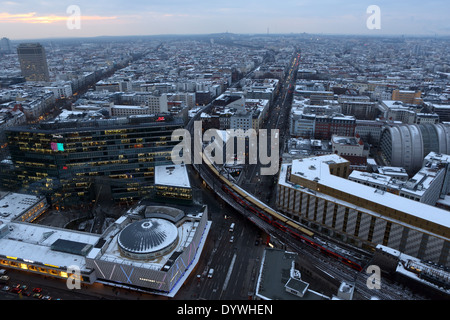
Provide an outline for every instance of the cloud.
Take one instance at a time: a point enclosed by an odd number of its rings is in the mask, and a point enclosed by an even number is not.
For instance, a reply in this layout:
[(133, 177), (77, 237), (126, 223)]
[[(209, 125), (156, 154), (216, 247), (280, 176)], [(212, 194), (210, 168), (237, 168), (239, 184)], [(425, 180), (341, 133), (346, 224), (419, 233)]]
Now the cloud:
[(1, 2), (1, 5), (12, 6), (18, 6), (19, 4), (18, 2), (10, 1), (5, 1)]
[[(225, 1), (197, 0), (193, 1), (179, 0), (135, 0), (126, 2), (122, 0), (57, 0), (4, 0), (0, 0), (0, 23), (8, 28), (8, 32), (17, 36), (28, 37), (30, 33), (35, 33), (41, 29), (36, 26), (48, 26), (45, 36), (54, 25), (64, 23), (70, 16), (65, 10), (74, 3), (80, 7), (83, 32), (94, 36), (100, 33), (110, 35), (131, 34), (203, 33), (227, 31), (238, 33), (252, 33), (265, 32), (269, 26), (272, 33), (308, 32), (313, 33), (364, 33), (373, 32), (366, 28), (367, 7), (372, 4), (378, 5), (381, 9), (382, 34), (411, 34), (424, 33), (426, 29), (432, 29), (441, 34), (449, 34), (447, 13), (450, 9), (450, 0), (430, 0), (426, 2), (419, 0), (398, 1), (384, 0), (349, 0), (345, 1), (329, 0), (285, 0), (281, 1), (265, 0), (231, 0)], [(20, 23), (24, 27), (21, 32), (16, 26)]]
[[(0, 23), (30, 23), (47, 24), (56, 23), (62, 21), (67, 21), (69, 15), (39, 15), (35, 12), (32, 12), (20, 14), (13, 14), (2, 12), (0, 15)], [(82, 16), (81, 14), (80, 19), (81, 21), (85, 20), (87, 21), (110, 20), (117, 19), (117, 16)]]

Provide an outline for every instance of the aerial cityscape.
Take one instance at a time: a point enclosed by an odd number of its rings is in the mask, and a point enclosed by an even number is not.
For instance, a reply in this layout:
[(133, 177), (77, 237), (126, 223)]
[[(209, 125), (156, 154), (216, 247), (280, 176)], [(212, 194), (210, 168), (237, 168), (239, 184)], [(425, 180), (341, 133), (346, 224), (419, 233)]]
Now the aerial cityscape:
[[(187, 303), (174, 314), (203, 316), (248, 314), (272, 315), (274, 300), (448, 300), (450, 296), (450, 27), (445, 13), (450, 4), (435, 0), (427, 7), (413, 1), (401, 7), (381, 1), (378, 5), (353, 1), (324, 6), (322, 12), (310, 1), (280, 3), (284, 11), (267, 2), (207, 4), (202, 1), (188, 5), (175, 1), (136, 4), (119, 11), (119, 1), (57, 5), (7, 1), (0, 3), (0, 271), (0, 300), (119, 300), (196, 301), (195, 307)], [(219, 308), (209, 308), (205, 301), (228, 301)]]

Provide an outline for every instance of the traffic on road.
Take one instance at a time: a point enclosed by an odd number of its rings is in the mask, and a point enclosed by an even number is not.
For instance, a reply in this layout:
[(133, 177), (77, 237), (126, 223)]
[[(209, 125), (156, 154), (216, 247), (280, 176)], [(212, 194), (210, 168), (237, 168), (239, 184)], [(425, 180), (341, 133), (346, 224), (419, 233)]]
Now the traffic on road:
[(50, 296), (48, 292), (43, 290), (41, 287), (30, 286), (24, 283), (18, 283), (12, 280), (7, 274), (8, 273), (5, 269), (1, 269), (0, 272), (2, 275), (0, 278), (0, 290), (2, 299), (6, 299), (23, 298), (28, 298), (44, 300), (62, 300), (59, 298)]

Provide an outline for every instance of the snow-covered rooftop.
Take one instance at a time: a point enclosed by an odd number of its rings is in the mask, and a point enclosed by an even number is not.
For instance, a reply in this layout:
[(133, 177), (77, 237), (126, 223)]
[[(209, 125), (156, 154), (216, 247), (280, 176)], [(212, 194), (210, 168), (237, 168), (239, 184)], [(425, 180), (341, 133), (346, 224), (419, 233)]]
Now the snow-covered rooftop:
[[(301, 160), (293, 160), (292, 165), (291, 174), (300, 176), (300, 177), (311, 181), (316, 180), (318, 183), (342, 192), (348, 194), (352, 194), (372, 202), (389, 207), (400, 212), (404, 212), (410, 215), (450, 228), (450, 212), (445, 210), (441, 209), (393, 194), (386, 192), (380, 192), (376, 189), (372, 187), (363, 185), (331, 174), (329, 168), (329, 164), (333, 163), (341, 163), (347, 161), (336, 154), (322, 156), (309, 158), (305, 158)], [(280, 178), (280, 184), (284, 180)], [(287, 164), (283, 170), (286, 171)]]
[(446, 283), (448, 283), (450, 279), (450, 273), (448, 270), (448, 268), (444, 269), (434, 266), (424, 262), (417, 258), (385, 246), (378, 244), (377, 249), (385, 252), (389, 254), (398, 258), (399, 262), (396, 268), (396, 272), (414, 280), (422, 283), (428, 286), (433, 287), (447, 294), (450, 294), (450, 290), (431, 282), (426, 280), (417, 273), (412, 271), (413, 270), (423, 273), (431, 275), (436, 279), (438, 279)]
[(25, 210), (36, 204), (38, 201), (42, 200), (42, 197), (27, 194), (15, 193), (9, 192), (11, 193), (4, 194), (0, 199), (0, 217), (8, 217), (9, 220), (12, 220), (23, 214)]
[(51, 246), (58, 240), (61, 239), (94, 246), (100, 238), (100, 235), (87, 233), (76, 231), (19, 222), (10, 222), (8, 225), (9, 230), (0, 240), (0, 255), (18, 258), (31, 263), (37, 263), (46, 264), (59, 267), (67, 267), (73, 265), (77, 265), (83, 270), (85, 263), (84, 257), (80, 255), (52, 250)]
[[(126, 265), (128, 265), (155, 270), (161, 270), (174, 252), (181, 251), (188, 247), (192, 240), (192, 238), (198, 228), (198, 221), (192, 221), (188, 219), (176, 227), (175, 231), (171, 230), (169, 232), (176, 232), (178, 236), (176, 239), (176, 243), (170, 251), (161, 256), (156, 257), (152, 259), (142, 260), (136, 260), (123, 257), (119, 249), (117, 229), (112, 230), (110, 234), (115, 234), (111, 242), (102, 254), (98, 255), (100, 251), (95, 252), (87, 258), (95, 258), (99, 260), (115, 262)], [(169, 237), (172, 239), (175, 237), (171, 236)]]
[(151, 218), (137, 221), (129, 225), (123, 230), (121, 232), (118, 238), (119, 246), (125, 250), (137, 254), (144, 254), (159, 251), (172, 244), (177, 238), (178, 234), (176, 226), (168, 220), (157, 218)]
[(175, 186), (180, 187), (191, 188), (190, 184), (189, 179), (185, 165), (179, 165), (155, 166), (155, 185)]

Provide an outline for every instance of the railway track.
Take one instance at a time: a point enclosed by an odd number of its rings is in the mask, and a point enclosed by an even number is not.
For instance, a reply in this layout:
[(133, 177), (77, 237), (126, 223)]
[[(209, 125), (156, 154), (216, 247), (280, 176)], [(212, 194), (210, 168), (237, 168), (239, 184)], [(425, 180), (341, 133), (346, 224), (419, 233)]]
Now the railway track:
[[(402, 287), (385, 279), (381, 279), (381, 285), (380, 289), (371, 289), (368, 285), (368, 280), (371, 275), (365, 272), (365, 270), (357, 271), (335, 260), (323, 255), (322, 253), (315, 249), (287, 234), (259, 218), (249, 211), (244, 208), (229, 195), (220, 188), (221, 182), (210, 171), (205, 168), (201, 169), (199, 165), (193, 165), (195, 169), (206, 183), (220, 198), (270, 236), (286, 248), (299, 254), (302, 259), (307, 259), (309, 263), (328, 276), (335, 281), (341, 282), (345, 282), (354, 286), (356, 291), (365, 299), (371, 299), (375, 297), (382, 300), (417, 300), (422, 298), (406, 290)], [(370, 263), (370, 256), (362, 257), (366, 265)]]
[[(296, 252), (318, 269), (322, 271), (332, 278), (340, 282), (346, 282), (354, 285), (356, 289), (364, 298), (369, 299), (375, 296), (385, 300), (405, 300), (409, 295), (392, 284), (384, 283), (381, 289), (375, 291), (367, 286), (367, 279), (371, 276), (365, 273), (363, 267), (368, 265), (372, 256), (358, 248), (355, 250), (348, 246), (337, 243), (330, 243), (330, 239), (318, 235), (274, 210), (254, 197), (248, 192), (244, 190), (221, 175), (209, 160), (205, 158), (206, 164), (193, 164), (194, 168), (213, 191), (232, 207), (261, 229), (281, 243), (284, 247)], [(242, 198), (239, 199), (221, 188), (226, 185)], [(288, 92), (285, 87), (284, 99), (282, 105), (284, 107)], [(305, 234), (310, 238), (301, 236), (293, 237), (298, 232)], [(187, 127), (192, 130), (192, 120)], [(334, 258), (324, 255), (324, 253), (331, 254)], [(267, 221), (267, 216), (275, 221)], [(278, 223), (272, 223), (282, 221), (282, 226)], [(293, 230), (296, 232), (288, 232)]]

